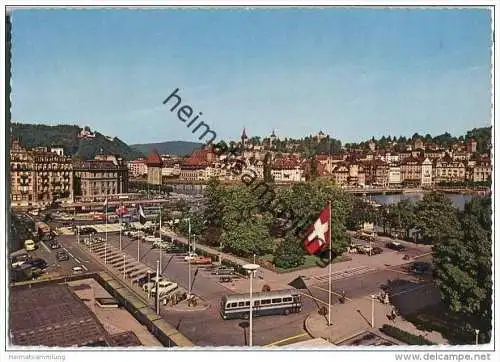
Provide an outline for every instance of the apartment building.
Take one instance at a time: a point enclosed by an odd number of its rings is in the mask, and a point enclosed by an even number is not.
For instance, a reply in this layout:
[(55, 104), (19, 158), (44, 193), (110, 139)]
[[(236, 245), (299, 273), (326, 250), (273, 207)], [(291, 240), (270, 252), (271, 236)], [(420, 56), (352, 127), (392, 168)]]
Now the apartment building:
[(87, 160), (85, 161), (81, 160), (75, 161), (73, 165), (74, 177), (75, 199), (86, 201), (102, 199), (109, 195), (128, 193), (128, 169), (122, 158), (117, 157), (111, 157), (106, 160), (101, 159)]
[(147, 164), (146, 166), (146, 161), (143, 157), (138, 159), (127, 162), (127, 166), (129, 170), (129, 173), (132, 177), (137, 178), (147, 175), (148, 171)]
[(25, 148), (19, 141), (13, 141), (11, 145), (10, 154), (10, 191), (12, 204), (15, 206), (23, 206), (48, 204), (56, 200), (64, 202), (71, 202), (73, 199), (73, 179), (71, 158), (66, 156), (57, 147), (53, 152), (49, 152), (50, 148), (41, 147), (30, 149)]

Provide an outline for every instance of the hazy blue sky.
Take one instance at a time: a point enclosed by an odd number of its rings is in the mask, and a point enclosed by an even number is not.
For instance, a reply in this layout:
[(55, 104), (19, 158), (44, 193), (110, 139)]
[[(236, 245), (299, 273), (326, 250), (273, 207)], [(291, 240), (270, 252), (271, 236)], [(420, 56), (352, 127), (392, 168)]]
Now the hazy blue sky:
[(225, 10), (62, 10), (17, 10), (13, 12), (12, 120), (30, 123), (63, 123), (88, 125), (107, 135), (117, 136), (128, 143), (160, 142), (167, 140), (197, 140), (194, 136), (162, 102), (175, 88), (179, 88), (184, 103), (192, 106), (221, 138), (237, 138), (245, 125), (248, 135), (268, 136), (274, 127), (280, 137), (302, 137), (322, 130), (346, 142), (384, 135), (440, 134), (446, 131), (458, 135), (471, 128), (490, 124), (491, 94), (491, 27), (490, 12), (484, 9), (448, 10), (331, 8), (327, 9), (270, 9), (246, 10), (233, 8)]

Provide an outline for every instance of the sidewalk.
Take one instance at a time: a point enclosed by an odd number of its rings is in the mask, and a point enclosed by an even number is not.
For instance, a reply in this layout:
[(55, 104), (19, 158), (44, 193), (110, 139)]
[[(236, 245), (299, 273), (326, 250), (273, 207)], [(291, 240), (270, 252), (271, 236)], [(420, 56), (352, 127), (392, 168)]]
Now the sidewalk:
[[(327, 325), (328, 316), (322, 316), (316, 312), (310, 314), (305, 321), (305, 330), (314, 338), (320, 337), (328, 340), (335, 344), (354, 336), (364, 331), (372, 329), (372, 302), (369, 296), (352, 300), (343, 304), (336, 304), (331, 306), (331, 326)], [(417, 335), (421, 335), (425, 338), (433, 342), (442, 345), (449, 342), (437, 332), (426, 332), (418, 330), (414, 325), (406, 321), (398, 316), (394, 322), (390, 321), (387, 317), (391, 312), (394, 306), (382, 304), (376, 299), (373, 304), (374, 308), (374, 329), (379, 329), (385, 324), (389, 324), (408, 332)]]

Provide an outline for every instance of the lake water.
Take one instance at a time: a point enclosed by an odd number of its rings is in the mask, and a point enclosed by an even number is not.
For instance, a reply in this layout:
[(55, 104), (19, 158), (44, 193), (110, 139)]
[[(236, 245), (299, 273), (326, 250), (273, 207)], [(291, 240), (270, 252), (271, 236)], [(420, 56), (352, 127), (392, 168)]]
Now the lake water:
[[(423, 193), (405, 193), (407, 194), (385, 195), (375, 195), (367, 196), (367, 198), (372, 200), (380, 204), (386, 205), (389, 204), (397, 203), (402, 200), (407, 199), (416, 202), (422, 200), (424, 195)], [(460, 210), (464, 210), (464, 204), (471, 200), (472, 195), (453, 194), (446, 194), (452, 201), (454, 206)]]

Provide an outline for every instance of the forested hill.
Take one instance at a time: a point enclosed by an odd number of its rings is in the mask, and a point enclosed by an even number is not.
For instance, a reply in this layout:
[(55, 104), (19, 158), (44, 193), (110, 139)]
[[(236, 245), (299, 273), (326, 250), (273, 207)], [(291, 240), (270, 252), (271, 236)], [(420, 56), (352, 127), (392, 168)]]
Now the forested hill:
[(154, 150), (161, 154), (165, 154), (176, 155), (180, 156), (189, 155), (195, 150), (203, 146), (203, 144), (201, 143), (182, 141), (169, 141), (160, 143), (136, 144), (130, 146), (130, 147), (144, 154), (148, 154)]
[(94, 138), (79, 138), (78, 136), (83, 129), (76, 125), (57, 125), (53, 126), (36, 124), (12, 123), (11, 127), (12, 137), (21, 141), (28, 148), (40, 146), (42, 147), (59, 146), (63, 146), (65, 154), (79, 157), (83, 159), (93, 159), (98, 153), (121, 155), (125, 160), (130, 160), (144, 156), (139, 152), (131, 148), (125, 143), (117, 138), (109, 138), (97, 132), (93, 132)]

